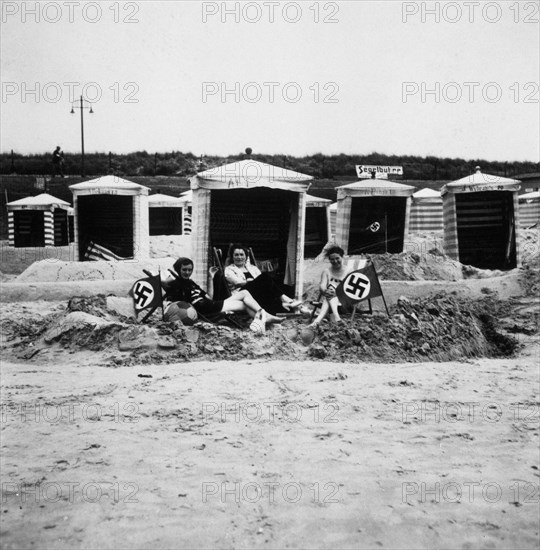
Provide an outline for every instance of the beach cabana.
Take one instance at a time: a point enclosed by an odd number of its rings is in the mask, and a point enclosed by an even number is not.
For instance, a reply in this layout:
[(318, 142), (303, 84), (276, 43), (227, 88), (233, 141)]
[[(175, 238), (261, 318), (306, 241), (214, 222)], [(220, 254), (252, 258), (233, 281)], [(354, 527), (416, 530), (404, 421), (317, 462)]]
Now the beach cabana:
[(193, 217), (193, 243), (195, 270), (193, 278), (200, 284), (206, 285), (213, 246), (226, 252), (230, 243), (241, 242), (252, 248), (257, 260), (271, 262), (277, 282), (287, 285), (296, 296), (302, 295), (305, 217), (305, 197), (312, 177), (304, 174), (252, 160), (244, 160), (200, 172), (191, 178)]
[(72, 212), (70, 204), (46, 193), (32, 197), (28, 197), (7, 203), (8, 217), (8, 233), (9, 245), (13, 247), (33, 247), (56, 246), (66, 246), (71, 242), (69, 217)]
[(540, 191), (535, 191), (533, 192), (524, 194), (518, 196), (519, 207), (520, 225), (523, 228), (528, 228), (540, 225)]
[(182, 193), (179, 198), (181, 202), (182, 206), (182, 212), (183, 228), (184, 234), (188, 235), (191, 234), (192, 228), (192, 192), (193, 191), (189, 190)]
[(409, 223), (411, 196), (414, 191), (414, 187), (383, 179), (368, 179), (338, 187), (337, 191), (338, 205), (336, 223), (336, 242), (349, 254), (374, 253), (399, 253), (403, 251), (404, 242), (409, 232)]
[(329, 240), (331, 235), (330, 220), (330, 210), (331, 200), (313, 196), (306, 193), (305, 233), (305, 237), (304, 254), (306, 258), (313, 258), (318, 255)]
[(478, 166), (474, 174), (449, 183), (442, 187), (444, 230), (444, 250), (447, 255), (463, 264), (467, 264), (486, 269), (511, 269), (520, 264), (518, 231), (519, 223), (518, 192), (521, 184), (518, 180), (485, 174), (484, 175)]
[(149, 258), (149, 227), (148, 188), (127, 180), (114, 176), (105, 176), (69, 186), (74, 196), (75, 228), (75, 241), (78, 251), (79, 260), (83, 261), (91, 243), (104, 247), (115, 255), (124, 258)]
[(183, 201), (179, 198), (168, 195), (158, 193), (148, 197), (149, 217), (149, 232), (150, 236), (159, 235), (181, 235), (183, 232)]
[(425, 188), (413, 193), (412, 197), (409, 230), (412, 232), (438, 231), (443, 229), (442, 198), (440, 192), (429, 188)]

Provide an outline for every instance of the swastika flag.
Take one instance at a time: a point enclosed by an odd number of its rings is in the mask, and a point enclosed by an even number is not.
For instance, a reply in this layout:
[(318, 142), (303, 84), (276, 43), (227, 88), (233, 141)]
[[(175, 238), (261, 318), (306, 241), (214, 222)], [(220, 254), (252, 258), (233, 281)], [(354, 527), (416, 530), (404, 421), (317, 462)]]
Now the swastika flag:
[(153, 308), (162, 307), (162, 295), (160, 275), (155, 275), (153, 276), (137, 280), (134, 284), (129, 293), (132, 296), (136, 313), (146, 309)]
[(338, 287), (336, 292), (339, 299), (342, 304), (352, 304), (383, 295), (378, 277), (373, 263), (369, 262), (365, 267), (349, 273)]

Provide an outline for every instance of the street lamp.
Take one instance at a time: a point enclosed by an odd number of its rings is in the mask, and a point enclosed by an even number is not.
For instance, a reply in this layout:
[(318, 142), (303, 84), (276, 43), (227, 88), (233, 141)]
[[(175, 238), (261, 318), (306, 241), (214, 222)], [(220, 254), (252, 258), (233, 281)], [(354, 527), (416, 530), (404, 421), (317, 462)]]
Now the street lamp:
[[(89, 109), (89, 113), (92, 114), (93, 112), (92, 107), (92, 103), (85, 99), (81, 95), (79, 100), (72, 101), (71, 114), (75, 113), (74, 109), (80, 109), (81, 119), (81, 150), (82, 154), (81, 159), (81, 176), (84, 177), (85, 176), (84, 157), (84, 126), (83, 115), (84, 109)], [(76, 104), (79, 103), (79, 105)]]

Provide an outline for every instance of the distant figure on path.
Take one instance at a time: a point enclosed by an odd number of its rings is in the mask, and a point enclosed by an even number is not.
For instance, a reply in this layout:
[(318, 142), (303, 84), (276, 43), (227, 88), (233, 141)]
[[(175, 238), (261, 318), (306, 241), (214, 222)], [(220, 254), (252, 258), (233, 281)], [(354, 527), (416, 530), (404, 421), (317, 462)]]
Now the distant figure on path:
[(53, 171), (53, 176), (54, 178), (57, 174), (64, 178), (64, 157), (62, 152), (60, 146), (57, 146), (52, 155)]

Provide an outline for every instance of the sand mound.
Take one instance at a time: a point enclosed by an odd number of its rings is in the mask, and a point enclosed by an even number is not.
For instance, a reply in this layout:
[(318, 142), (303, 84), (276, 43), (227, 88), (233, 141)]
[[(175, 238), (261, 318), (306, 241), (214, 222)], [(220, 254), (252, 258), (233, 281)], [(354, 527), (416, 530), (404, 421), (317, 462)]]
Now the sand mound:
[(107, 261), (75, 262), (42, 260), (34, 263), (13, 281), (17, 283), (24, 282), (57, 282), (111, 280), (134, 280), (144, 276), (143, 269), (153, 272), (164, 271), (171, 267), (176, 258), (160, 258), (158, 259), (117, 261), (111, 262)]
[(479, 301), (467, 301), (444, 295), (437, 295), (428, 299), (412, 300), (401, 298), (389, 317), (384, 314), (358, 315), (353, 323), (341, 324), (323, 323), (316, 332), (313, 342), (305, 342), (303, 331), (307, 322), (302, 319), (288, 319), (284, 324), (269, 326), (264, 336), (256, 336), (250, 331), (229, 326), (199, 323), (191, 327), (161, 321), (161, 316), (156, 312), (147, 325), (141, 325), (109, 308), (105, 296), (71, 299), (64, 311), (44, 316), (18, 315), (15, 320), (4, 320), (1, 325), (5, 335), (4, 354), (26, 360), (41, 352), (56, 347), (77, 351), (101, 352), (106, 363), (112, 366), (121, 364), (182, 362), (202, 359), (211, 360), (271, 357), (275, 359), (298, 360), (314, 358), (338, 362), (364, 360), (393, 362), (435, 360), (442, 361), (471, 357), (511, 356), (517, 348), (517, 341), (499, 330), (498, 318), (507, 306), (489, 297)]

